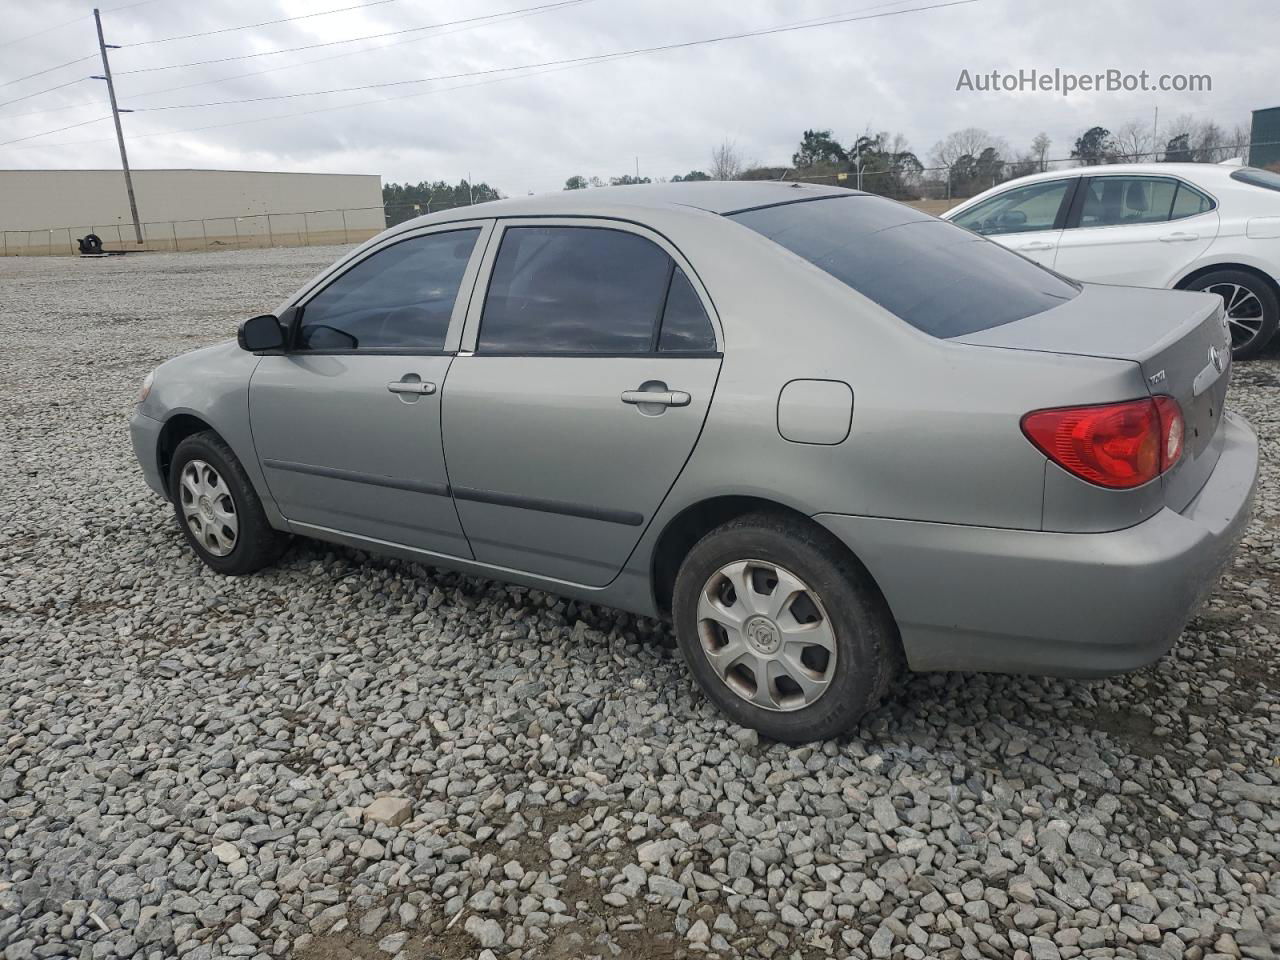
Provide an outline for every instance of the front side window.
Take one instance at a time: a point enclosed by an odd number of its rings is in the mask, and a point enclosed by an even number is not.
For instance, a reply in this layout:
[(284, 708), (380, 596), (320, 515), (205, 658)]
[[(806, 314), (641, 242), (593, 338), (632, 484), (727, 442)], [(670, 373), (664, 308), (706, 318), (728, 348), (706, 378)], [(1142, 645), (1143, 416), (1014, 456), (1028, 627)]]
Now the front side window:
[(1077, 296), (1080, 288), (1062, 277), (951, 222), (936, 219), (885, 198), (865, 195), (789, 203), (730, 214), (730, 218), (778, 243), (923, 332), (942, 338), (956, 337), (1008, 323), (1049, 310)]
[(477, 346), (477, 352), (517, 354), (640, 354), (653, 352), (661, 331), (665, 350), (704, 349), (711, 326), (691, 286), (692, 304), (683, 289), (689, 283), (670, 256), (652, 241), (632, 233), (607, 228), (563, 226), (518, 226), (505, 230), (483, 308)]
[(1094, 177), (1084, 184), (1084, 195), (1080, 218), (1080, 227), (1131, 225), (1170, 221), (1179, 181), (1161, 178), (1139, 177)]
[(1068, 179), (1036, 183), (1014, 188), (980, 203), (955, 217), (951, 222), (985, 236), (1004, 234), (1053, 230), (1057, 224), (1060, 210), (1073, 181)]
[(479, 234), (479, 227), (414, 237), (385, 248), (354, 265), (303, 306), (295, 348), (306, 351), (408, 350), (429, 351), (442, 349), (461, 281)]

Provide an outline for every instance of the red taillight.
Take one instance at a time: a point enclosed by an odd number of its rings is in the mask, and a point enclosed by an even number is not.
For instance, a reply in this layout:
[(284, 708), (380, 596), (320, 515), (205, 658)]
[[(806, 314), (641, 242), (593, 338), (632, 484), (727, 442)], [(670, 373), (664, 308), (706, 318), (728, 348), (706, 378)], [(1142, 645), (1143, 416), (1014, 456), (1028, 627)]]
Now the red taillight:
[(1127, 489), (1145, 484), (1171, 468), (1182, 455), (1184, 424), (1179, 404), (1172, 397), (1163, 396), (1095, 406), (1073, 407), (1035, 411), (1024, 416), (1020, 425), (1028, 439), (1056, 463), (1071, 473), (1091, 483), (1108, 488)]

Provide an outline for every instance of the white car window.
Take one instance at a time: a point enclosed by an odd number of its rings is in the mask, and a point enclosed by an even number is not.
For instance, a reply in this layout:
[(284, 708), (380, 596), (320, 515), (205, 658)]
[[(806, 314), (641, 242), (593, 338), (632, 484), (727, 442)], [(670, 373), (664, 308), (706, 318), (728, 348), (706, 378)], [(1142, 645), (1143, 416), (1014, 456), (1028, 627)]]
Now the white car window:
[(985, 236), (1051, 230), (1055, 228), (1059, 212), (1072, 180), (1067, 179), (1036, 183), (1014, 188), (982, 202), (956, 216), (951, 222)]
[(1079, 223), (1081, 227), (1109, 226), (1169, 222), (1179, 184), (1176, 180), (1152, 177), (1114, 177), (1091, 177), (1084, 185), (1085, 192)]
[(1212, 209), (1214, 205), (1211, 199), (1197, 190), (1184, 183), (1180, 183), (1174, 200), (1170, 220), (1176, 220), (1205, 213)]

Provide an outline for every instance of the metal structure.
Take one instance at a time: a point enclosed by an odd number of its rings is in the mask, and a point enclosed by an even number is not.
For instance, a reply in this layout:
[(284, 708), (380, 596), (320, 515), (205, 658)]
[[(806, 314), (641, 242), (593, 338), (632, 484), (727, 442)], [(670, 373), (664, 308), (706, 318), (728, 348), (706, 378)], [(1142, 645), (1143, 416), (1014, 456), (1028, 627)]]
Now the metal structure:
[(105, 81), (108, 92), (119, 149), (130, 209), (135, 230), (136, 243), (142, 245), (144, 240), (120, 118), (121, 111), (118, 106), (107, 51), (109, 49), (118, 49), (118, 45), (106, 45), (99, 10), (94, 8), (94, 18), (104, 72), (103, 77), (93, 77)]
[(1261, 168), (1280, 166), (1280, 106), (1253, 111), (1252, 119), (1251, 148), (1249, 154), (1249, 165)]

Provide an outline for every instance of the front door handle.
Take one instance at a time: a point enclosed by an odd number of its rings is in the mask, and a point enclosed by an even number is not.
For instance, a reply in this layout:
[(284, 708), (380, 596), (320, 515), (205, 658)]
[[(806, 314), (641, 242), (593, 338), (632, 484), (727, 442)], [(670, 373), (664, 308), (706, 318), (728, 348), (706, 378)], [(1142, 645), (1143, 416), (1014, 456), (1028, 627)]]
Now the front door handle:
[(1171, 243), (1172, 242), (1183, 242), (1194, 241), (1198, 239), (1198, 235), (1193, 233), (1183, 232), (1174, 232), (1174, 233), (1163, 235), (1159, 238), (1161, 242)]
[(401, 380), (388, 382), (386, 386), (388, 391), (397, 394), (430, 395), (436, 392), (436, 386), (433, 382)]
[(681, 407), (689, 405), (691, 401), (691, 397), (689, 393), (682, 391), (661, 391), (629, 390), (621, 394), (622, 403), (635, 405), (650, 404), (671, 407)]
[(1053, 249), (1054, 245), (1053, 243), (1042, 241), (1034, 241), (1015, 248), (1020, 251), (1045, 251)]

